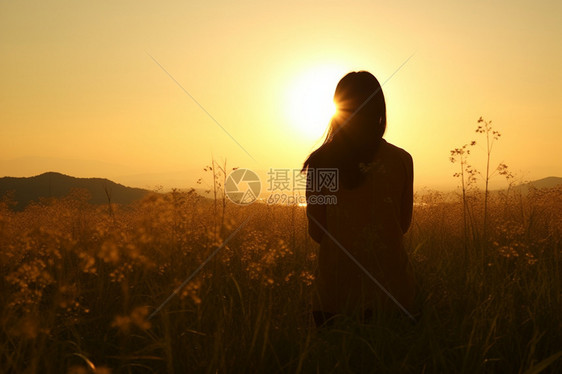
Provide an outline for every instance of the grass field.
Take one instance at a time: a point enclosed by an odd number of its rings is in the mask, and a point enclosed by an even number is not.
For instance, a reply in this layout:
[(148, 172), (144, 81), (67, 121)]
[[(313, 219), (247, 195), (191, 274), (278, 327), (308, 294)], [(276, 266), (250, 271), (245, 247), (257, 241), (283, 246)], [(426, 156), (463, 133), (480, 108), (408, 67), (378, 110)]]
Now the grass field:
[[(0, 206), (0, 371), (6, 373), (230, 373), (335, 373), (356, 372), (417, 373), (484, 372), (529, 373), (562, 372), (562, 265), (561, 261), (562, 189), (535, 190), (524, 196), (517, 193), (490, 195), (487, 229), (483, 230), (483, 193), (470, 191), (466, 226), (463, 222), (463, 206), (459, 197), (449, 198), (436, 192), (417, 197), (412, 227), (405, 240), (417, 276), (419, 313), (416, 324), (401, 315), (377, 315), (367, 324), (348, 318), (340, 318), (332, 329), (314, 329), (310, 309), (317, 246), (307, 235), (304, 207), (278, 206), (256, 203), (244, 207), (203, 198), (193, 193), (154, 194), (131, 206), (89, 206), (86, 195), (78, 192), (64, 199), (36, 204), (21, 212), (11, 212), (8, 200)], [(150, 315), (237, 229), (236, 233), (196, 275), (149, 320)]]

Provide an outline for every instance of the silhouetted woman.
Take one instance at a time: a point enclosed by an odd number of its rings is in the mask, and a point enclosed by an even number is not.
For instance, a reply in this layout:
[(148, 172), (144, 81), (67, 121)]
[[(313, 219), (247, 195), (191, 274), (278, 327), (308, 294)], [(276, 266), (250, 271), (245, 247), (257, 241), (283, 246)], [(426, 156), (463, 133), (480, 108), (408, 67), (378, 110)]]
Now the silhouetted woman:
[[(373, 75), (366, 71), (350, 72), (341, 79), (335, 90), (334, 101), (338, 110), (332, 120), (324, 143), (308, 157), (303, 166), (303, 171), (307, 170), (307, 210), (309, 235), (320, 244), (316, 280), (316, 296), (313, 302), (314, 317), (317, 325), (321, 325), (334, 314), (350, 314), (368, 315), (377, 309), (411, 311), (414, 295), (414, 280), (410, 264), (403, 245), (403, 236), (410, 226), (413, 201), (413, 162), (409, 153), (385, 141), (382, 137), (386, 128), (386, 104), (380, 84)], [(336, 190), (333, 178), (333, 168), (339, 172)]]

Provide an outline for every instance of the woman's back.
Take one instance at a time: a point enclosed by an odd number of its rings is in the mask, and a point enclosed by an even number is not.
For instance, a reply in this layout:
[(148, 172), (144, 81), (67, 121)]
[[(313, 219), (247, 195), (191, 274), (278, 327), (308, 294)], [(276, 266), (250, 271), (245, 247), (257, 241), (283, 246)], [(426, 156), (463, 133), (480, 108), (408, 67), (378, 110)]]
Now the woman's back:
[[(308, 214), (313, 216), (310, 223), (311, 229), (324, 231), (316, 223), (320, 223), (329, 233), (315, 234), (320, 240), (319, 260), (317, 278), (317, 296), (314, 309), (334, 313), (347, 312), (357, 308), (364, 310), (390, 306), (394, 304), (384, 292), (365, 272), (369, 272), (405, 308), (410, 309), (413, 301), (414, 289), (413, 275), (401, 240), (410, 225), (412, 206), (413, 166), (411, 156), (405, 151), (382, 140), (380, 146), (372, 162), (361, 167), (365, 177), (362, 183), (353, 189), (339, 188), (334, 194), (337, 200), (337, 204), (311, 207)], [(346, 252), (352, 255), (361, 265), (363, 269), (351, 260)]]

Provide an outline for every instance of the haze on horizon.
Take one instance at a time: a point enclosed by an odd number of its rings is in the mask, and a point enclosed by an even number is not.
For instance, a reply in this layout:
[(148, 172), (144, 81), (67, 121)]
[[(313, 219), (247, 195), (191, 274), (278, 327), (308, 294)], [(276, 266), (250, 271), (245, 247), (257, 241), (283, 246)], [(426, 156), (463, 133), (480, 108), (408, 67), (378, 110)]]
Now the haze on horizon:
[[(562, 73), (561, 24), (562, 4), (558, 1), (507, 1), (462, 3), (398, 1), (394, 2), (342, 1), (268, 3), (248, 1), (236, 2), (173, 1), (166, 3), (119, 1), (111, 2), (27, 1), (0, 3), (0, 138), (0, 176), (29, 176), (52, 170), (80, 177), (109, 177), (121, 183), (142, 187), (152, 186), (157, 182), (193, 186), (213, 157), (220, 162), (226, 158), (228, 165), (265, 171), (270, 168), (300, 168), (305, 157), (318, 146), (329, 115), (330, 98), (339, 79), (350, 70), (369, 70), (383, 83), (388, 113), (387, 141), (409, 150), (415, 161), (416, 187), (451, 188), (458, 183), (452, 176), (458, 166), (448, 162), (449, 150), (480, 138), (474, 133), (479, 116), (491, 121), (503, 137), (493, 148), (492, 163), (506, 162), (517, 176), (529, 180), (562, 175), (562, 166), (557, 151), (562, 135)], [(476, 147), (474, 165), (481, 169), (483, 148)]]

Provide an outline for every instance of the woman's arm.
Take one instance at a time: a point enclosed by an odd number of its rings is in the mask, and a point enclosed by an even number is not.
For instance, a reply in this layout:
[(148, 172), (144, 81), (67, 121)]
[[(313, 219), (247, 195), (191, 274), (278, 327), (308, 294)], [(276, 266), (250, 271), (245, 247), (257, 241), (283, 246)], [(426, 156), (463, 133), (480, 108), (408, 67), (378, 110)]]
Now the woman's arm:
[(411, 224), (413, 207), (413, 180), (414, 176), (413, 169), (413, 160), (411, 155), (407, 154), (406, 163), (406, 180), (402, 196), (401, 209), (401, 224), (402, 232), (405, 234), (408, 230)]
[(311, 205), (307, 205), (308, 229), (308, 232), (312, 239), (319, 243), (324, 235), (324, 230), (326, 227), (326, 209), (325, 205), (313, 204)]
[(315, 198), (311, 199), (312, 196), (322, 195), (322, 191), (316, 191), (316, 187), (312, 181), (312, 178), (307, 178), (306, 198), (307, 204), (306, 210), (308, 221), (308, 232), (312, 239), (317, 242), (320, 243), (327, 225), (326, 216), (326, 206), (323, 204), (318, 204), (319, 199)]

